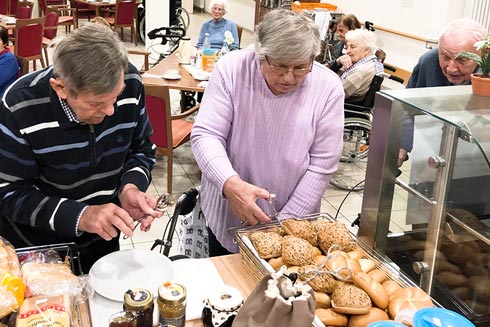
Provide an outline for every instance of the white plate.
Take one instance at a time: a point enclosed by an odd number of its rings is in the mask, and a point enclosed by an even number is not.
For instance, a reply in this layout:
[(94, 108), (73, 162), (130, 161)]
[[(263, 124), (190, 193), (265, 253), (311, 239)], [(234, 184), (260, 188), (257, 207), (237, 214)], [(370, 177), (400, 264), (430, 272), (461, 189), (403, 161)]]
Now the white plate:
[(128, 289), (139, 288), (143, 288), (151, 291), (155, 296), (160, 285), (172, 278), (173, 270), (171, 261), (165, 256), (159, 253), (148, 250), (138, 249), (130, 249), (111, 253), (99, 259), (92, 267), (89, 272), (91, 282), (94, 289), (97, 293), (109, 299), (122, 302), (125, 293)]
[(181, 75), (163, 75), (163, 77), (164, 79), (175, 80), (181, 79)]

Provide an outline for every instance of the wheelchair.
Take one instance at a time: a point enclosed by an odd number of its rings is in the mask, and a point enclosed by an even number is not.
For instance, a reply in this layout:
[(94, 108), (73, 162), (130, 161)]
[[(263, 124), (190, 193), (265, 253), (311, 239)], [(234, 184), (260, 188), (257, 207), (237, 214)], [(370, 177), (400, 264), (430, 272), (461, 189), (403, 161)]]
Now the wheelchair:
[(339, 164), (337, 171), (331, 177), (330, 184), (341, 190), (352, 191), (361, 191), (365, 188), (363, 183), (365, 176), (369, 146), (369, 141), (372, 125), (372, 109), (374, 105), (374, 100), (376, 92), (380, 90), (384, 77), (380, 75), (376, 75), (373, 79), (366, 95), (363, 101), (356, 103), (345, 103), (344, 108), (345, 116), (343, 138), (343, 147)]

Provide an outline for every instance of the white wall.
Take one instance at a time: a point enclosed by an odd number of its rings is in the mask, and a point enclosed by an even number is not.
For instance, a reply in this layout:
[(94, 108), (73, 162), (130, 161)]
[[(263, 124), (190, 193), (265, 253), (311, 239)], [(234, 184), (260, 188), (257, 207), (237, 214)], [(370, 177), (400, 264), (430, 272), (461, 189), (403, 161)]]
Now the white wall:
[[(146, 0), (145, 5), (145, 10), (146, 16), (145, 20), (146, 26), (146, 34), (150, 31), (156, 28), (162, 27), (169, 26), (169, 0)], [(151, 58), (158, 58), (159, 54), (160, 53), (165, 51), (167, 47), (160, 45), (161, 39), (149, 40), (147, 35), (145, 44), (148, 51), (152, 52)]]
[[(341, 0), (326, 1), (327, 2), (337, 5), (339, 12), (355, 14), (361, 21), (370, 21), (379, 26), (428, 39), (437, 39), (444, 28), (450, 20), (463, 16), (465, 0)], [(386, 62), (410, 71), (411, 72), (421, 54), (426, 53), (425, 43), (384, 32), (377, 30), (377, 34), (380, 46), (387, 54)]]

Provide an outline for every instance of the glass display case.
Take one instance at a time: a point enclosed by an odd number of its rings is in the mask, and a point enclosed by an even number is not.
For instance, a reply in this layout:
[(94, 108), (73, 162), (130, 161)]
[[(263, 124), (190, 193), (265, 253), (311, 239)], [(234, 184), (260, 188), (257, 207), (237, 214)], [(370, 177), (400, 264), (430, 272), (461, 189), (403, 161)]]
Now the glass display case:
[[(376, 96), (372, 131), (370, 141), (361, 219), (358, 237), (384, 256), (445, 307), (463, 314), (477, 326), (490, 326), (490, 110), (490, 97), (482, 97), (471, 94), (471, 85), (445, 87), (380, 91)], [(398, 170), (397, 162), (401, 139), (411, 137), (408, 126), (414, 126), (413, 140), (414, 146), (409, 159)]]

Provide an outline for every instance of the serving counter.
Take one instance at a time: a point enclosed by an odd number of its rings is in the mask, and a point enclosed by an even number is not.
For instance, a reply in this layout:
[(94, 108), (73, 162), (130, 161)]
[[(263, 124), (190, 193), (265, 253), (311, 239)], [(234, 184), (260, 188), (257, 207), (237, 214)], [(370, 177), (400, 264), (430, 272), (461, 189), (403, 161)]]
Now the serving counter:
[[(419, 89), (383, 90), (376, 95), (360, 227), (358, 237), (395, 264), (443, 306), (463, 314), (478, 326), (490, 326), (490, 129), (490, 98), (472, 95), (470, 85)], [(402, 138), (409, 137), (406, 126), (414, 125), (414, 148), (410, 155), (411, 159), (401, 167), (401, 176), (397, 177), (397, 158)]]

